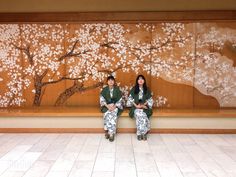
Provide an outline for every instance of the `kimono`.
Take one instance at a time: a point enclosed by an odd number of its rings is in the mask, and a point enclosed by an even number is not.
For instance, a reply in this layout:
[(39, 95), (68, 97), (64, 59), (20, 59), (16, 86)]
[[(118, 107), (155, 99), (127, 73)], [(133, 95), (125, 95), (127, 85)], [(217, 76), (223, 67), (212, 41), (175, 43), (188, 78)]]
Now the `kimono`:
[[(133, 87), (130, 92), (130, 94), (128, 98), (127, 105), (129, 107), (131, 107), (129, 114), (129, 115), (131, 118), (135, 118), (136, 122), (137, 131), (136, 134), (139, 135), (143, 135), (147, 134), (150, 129), (150, 117), (152, 114), (153, 99), (152, 98), (151, 92), (148, 88), (146, 94), (144, 94), (144, 92), (142, 88), (138, 89), (140, 90), (138, 94), (135, 94), (135, 88)], [(146, 105), (148, 109), (137, 109), (134, 105), (133, 103), (138, 104), (140, 103), (143, 104), (147, 101), (147, 105)]]
[[(120, 87), (115, 86), (111, 89), (110, 90), (109, 86), (106, 86), (102, 91), (100, 95), (100, 99), (101, 111), (102, 112), (105, 114), (103, 115), (104, 121), (104, 130), (107, 130), (109, 134), (110, 135), (115, 134), (117, 126), (116, 127), (118, 117), (122, 112), (123, 111), (122, 98), (122, 94), (119, 88)], [(105, 104), (111, 104), (111, 103), (115, 104), (116, 108), (112, 111), (109, 111)]]

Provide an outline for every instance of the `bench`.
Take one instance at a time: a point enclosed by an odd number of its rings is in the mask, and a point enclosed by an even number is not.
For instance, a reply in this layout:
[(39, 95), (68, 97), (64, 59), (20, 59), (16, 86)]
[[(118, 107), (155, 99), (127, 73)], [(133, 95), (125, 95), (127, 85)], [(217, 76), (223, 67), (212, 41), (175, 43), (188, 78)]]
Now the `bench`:
[[(103, 123), (102, 114), (100, 111), (99, 107), (50, 107), (44, 106), (46, 107), (16, 108), (4, 108), (0, 109), (0, 132), (7, 133), (79, 133), (103, 133)], [(217, 110), (203, 109), (154, 109), (151, 121), (151, 133), (236, 133), (236, 109), (221, 109)], [(118, 121), (118, 132), (128, 133), (135, 132), (135, 121), (129, 118), (128, 109), (125, 109)]]
[[(17, 108), (4, 108), (0, 109), (0, 117), (15, 117), (13, 116), (22, 117), (41, 117), (45, 116), (50, 117), (84, 117), (102, 117), (102, 113), (100, 111), (99, 107), (49, 107), (41, 106), (43, 107), (39, 107)], [(153, 109), (153, 113), (152, 118), (161, 117), (200, 117), (198, 118), (205, 117), (210, 117), (214, 118), (219, 117), (236, 117), (236, 109), (217, 109), (219, 110), (213, 109)], [(128, 117), (128, 109), (125, 109), (123, 113), (122, 112), (121, 117)]]

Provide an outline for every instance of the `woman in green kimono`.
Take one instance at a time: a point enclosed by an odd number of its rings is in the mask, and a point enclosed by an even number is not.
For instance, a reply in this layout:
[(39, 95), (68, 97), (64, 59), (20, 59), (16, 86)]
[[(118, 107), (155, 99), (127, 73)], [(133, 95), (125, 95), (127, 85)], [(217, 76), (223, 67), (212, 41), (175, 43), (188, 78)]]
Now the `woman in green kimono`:
[(110, 142), (114, 141), (114, 137), (116, 132), (116, 126), (118, 117), (121, 113), (123, 109), (122, 100), (122, 94), (118, 86), (117, 87), (115, 83), (115, 79), (113, 76), (109, 76), (107, 79), (107, 86), (104, 88), (103, 89), (100, 95), (100, 100), (101, 110), (104, 114), (104, 124), (105, 136), (107, 140), (108, 138)]
[(130, 118), (135, 118), (136, 122), (137, 131), (136, 132), (138, 141), (139, 140), (147, 140), (147, 134), (150, 129), (150, 117), (152, 114), (153, 99), (152, 98), (151, 92), (147, 86), (146, 81), (143, 75), (139, 75), (136, 80), (136, 85), (131, 89), (130, 94), (128, 98), (127, 105), (129, 107), (131, 107), (129, 114)]

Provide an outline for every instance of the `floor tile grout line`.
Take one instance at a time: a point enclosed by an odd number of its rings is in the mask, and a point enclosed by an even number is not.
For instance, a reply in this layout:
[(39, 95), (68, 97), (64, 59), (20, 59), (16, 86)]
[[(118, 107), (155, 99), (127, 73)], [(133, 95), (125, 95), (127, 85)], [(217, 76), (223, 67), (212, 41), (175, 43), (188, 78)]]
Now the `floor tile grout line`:
[[(15, 160), (11, 163), (10, 164), (0, 175), (0, 176), (6, 172), (7, 172), (8, 169), (11, 168), (12, 165), (17, 162), (20, 158), (24, 156), (24, 154), (28, 151), (26, 151), (16, 160)], [(15, 148), (17, 146), (16, 144)], [(20, 144), (20, 146), (21, 146), (21, 145)], [(23, 146), (23, 145), (22, 144), (22, 146)], [(31, 146), (32, 148), (32, 145)], [(13, 147), (13, 149), (14, 149), (14, 148)], [(10, 151), (9, 150), (9, 152), (10, 152)]]
[[(199, 164), (193, 157), (186, 149), (186, 148), (184, 145), (183, 147), (186, 151), (185, 151), (192, 159), (198, 166), (206, 177), (208, 177), (208, 176), (205, 172), (201, 167)], [(189, 138), (198, 146), (198, 145), (189, 135), (188, 133)], [(181, 144), (181, 141), (180, 143), (177, 137), (177, 141)]]
[[(77, 155), (77, 156), (74, 161), (74, 163), (71, 168), (68, 174), (68, 177), (71, 175), (73, 168), (74, 167), (76, 163), (80, 153), (81, 153), (83, 147), (86, 141), (86, 140), (83, 142), (83, 144)], [(72, 140), (75, 135), (74, 133), (73, 136), (71, 139)], [(87, 139), (88, 134), (87, 136), (86, 134), (86, 139)]]
[(46, 152), (50, 145), (52, 145), (53, 141), (57, 139), (59, 136), (59, 134), (55, 134), (58, 136), (54, 137), (56, 138), (49, 142), (49, 143), (45, 148), (43, 151), (40, 152)]
[[(55, 137), (56, 138), (49, 142), (49, 143), (43, 151), (41, 151), (42, 153), (39, 157), (39, 159), (44, 152), (46, 152), (47, 148), (52, 144), (53, 140), (56, 140), (59, 136), (60, 135), (56, 133), (55, 135), (58, 135)], [(48, 161), (53, 161), (54, 163), (52, 164), (51, 165), (48, 169), (44, 176), (45, 177), (48, 175), (52, 167), (55, 162), (57, 161), (55, 160), (45, 160)], [(45, 135), (45, 137), (46, 137), (46, 136)], [(59, 157), (58, 156), (58, 158), (59, 158)]]
[[(26, 173), (27, 173), (30, 168), (32, 168), (37, 161), (36, 159), (34, 162), (35, 163), (32, 163), (29, 169), (25, 171), (22, 177), (24, 177)], [(45, 138), (45, 134), (41, 136), (37, 142), (39, 142), (44, 136)], [(36, 143), (36, 142), (31, 146), (33, 147)], [(41, 155), (37, 158), (38, 160)], [(31, 152), (33, 151), (28, 151)], [(29, 150), (30, 150), (30, 149), (29, 148)], [(42, 153), (42, 152), (41, 151), (41, 153)]]
[[(7, 150), (7, 152), (6, 151), (4, 155), (0, 157), (0, 161), (2, 157), (6, 155), (6, 154), (12, 150), (10, 149), (11, 150)], [(13, 136), (9, 139), (10, 140), (6, 142), (10, 142), (12, 138), (16, 137), (17, 135), (18, 134), (14, 134), (14, 136)], [(19, 142), (17, 143), (12, 147), (15, 148)]]
[(101, 144), (102, 139), (102, 135), (100, 134), (99, 133), (100, 137), (99, 144), (97, 150), (96, 157), (95, 158), (93, 167), (91, 173), (90, 177), (94, 176), (93, 175), (95, 164), (97, 159), (99, 148)]
[[(236, 147), (236, 142), (235, 140), (235, 144), (231, 144), (233, 143), (228, 141), (230, 140), (226, 139), (225, 138), (224, 136), (223, 139), (229, 143), (230, 143), (231, 146)], [(229, 138), (235, 138), (236, 140), (236, 137), (236, 135), (234, 135), (230, 134), (231, 135), (226, 135), (231, 137)], [(225, 134), (220, 134), (223, 135)], [(235, 137), (232, 137), (234, 136), (235, 136)]]
[[(195, 139), (193, 139), (194, 143), (195, 141), (196, 143), (199, 147), (201, 150), (204, 150), (202, 151), (209, 155), (210, 159), (214, 161), (221, 170), (222, 168), (222, 171), (226, 173), (227, 174), (228, 174), (227, 171), (223, 170), (225, 169), (221, 167), (221, 165), (216, 162), (214, 158), (212, 158), (212, 157), (208, 152), (203, 149), (205, 148), (203, 148), (199, 145)], [(204, 135), (206, 134), (202, 134), (200, 135)], [(191, 137), (190, 137), (191, 139), (193, 138)], [(203, 171), (204, 171), (204, 170), (203, 169)], [(208, 176), (208, 175), (207, 174), (207, 176)]]
[[(54, 162), (50, 167), (45, 175), (45, 177), (48, 175), (51, 170), (53, 166), (63, 153), (64, 152), (64, 148), (61, 152), (61, 153), (56, 160), (49, 160)], [(46, 152), (47, 148), (51, 146), (49, 145), (51, 145), (53, 141), (51, 141), (48, 145), (42, 152), (43, 155), (43, 152)], [(61, 137), (58, 135), (62, 135), (60, 134), (56, 134), (57, 136), (54, 140), (58, 139), (59, 138)], [(71, 138), (72, 140), (72, 137)]]
[[(170, 154), (173, 159), (173, 160), (175, 164), (179, 170), (182, 176), (183, 177), (184, 177), (184, 176), (183, 172), (179, 166), (179, 165), (176, 160), (173, 156), (173, 155), (168, 146), (164, 140), (162, 136), (161, 135), (161, 140), (162, 138), (163, 142), (167, 148), (167, 150)], [(173, 136), (176, 134), (168, 134), (171, 136), (172, 135)], [(166, 134), (160, 134), (163, 135), (168, 135)]]
[[(135, 155), (133, 141), (134, 141), (134, 137), (133, 139), (134, 135), (133, 137), (131, 133), (130, 139), (131, 137), (132, 150), (133, 152), (134, 162), (136, 173), (136, 177), (138, 177), (138, 172), (137, 168)], [(136, 134), (135, 135), (136, 137)]]
[[(153, 159), (155, 163), (155, 165), (157, 169), (158, 173), (160, 176), (161, 177), (161, 174), (159, 169), (155, 158), (153, 158)], [(149, 143), (148, 142), (148, 146), (151, 153), (153, 156), (153, 152), (150, 147)], [(160, 135), (159, 133), (158, 135)], [(164, 143), (164, 142), (163, 141), (163, 143)]]
[[(45, 152), (48, 147), (50, 146), (53, 141), (53, 139), (42, 152), (40, 151), (42, 154), (37, 158), (41, 158), (40, 157), (43, 153), (44, 151)], [(53, 160), (37, 160), (32, 164), (31, 168), (37, 161), (53, 161), (55, 164), (56, 160), (55, 161)], [(48, 169), (44, 176), (44, 177), (47, 176), (48, 173), (53, 165), (52, 163), (51, 165)], [(43, 134), (45, 135), (41, 137), (43, 138), (40, 138), (39, 143), (41, 140), (41, 139), (46, 137), (47, 135), (48, 134)], [(24, 175), (29, 171), (27, 170), (22, 177), (24, 177)], [(55, 135), (57, 135), (55, 139), (54, 140), (57, 139), (58, 138), (58, 134)], [(33, 152), (35, 151), (31, 151), (29, 152)], [(34, 146), (36, 144), (35, 142)]]
[[(226, 153), (225, 152), (221, 152), (223, 153), (233, 161), (236, 163), (236, 159), (234, 159)], [(223, 139), (228, 143), (223, 137), (219, 137)], [(230, 147), (234, 146), (230, 144), (231, 146)], [(217, 145), (216, 144), (216, 146), (217, 146)]]
[(115, 153), (114, 164), (113, 177), (115, 177), (116, 169), (116, 163), (117, 149), (117, 132), (115, 135), (115, 143), (114, 141), (115, 145)]

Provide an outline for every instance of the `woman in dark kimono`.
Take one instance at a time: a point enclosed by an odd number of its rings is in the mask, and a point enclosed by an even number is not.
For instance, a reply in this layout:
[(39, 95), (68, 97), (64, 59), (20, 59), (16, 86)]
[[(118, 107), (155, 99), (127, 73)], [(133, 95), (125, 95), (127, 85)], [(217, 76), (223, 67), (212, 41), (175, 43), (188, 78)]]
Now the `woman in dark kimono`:
[(109, 76), (107, 79), (107, 86), (101, 91), (100, 98), (101, 111), (104, 113), (104, 124), (105, 136), (107, 140), (108, 138), (110, 142), (114, 141), (114, 137), (116, 132), (117, 124), (116, 126), (118, 117), (121, 113), (123, 109), (122, 100), (122, 94), (118, 86), (117, 87), (115, 83), (115, 79), (113, 76)]
[(143, 75), (139, 75), (136, 80), (136, 85), (131, 89), (130, 94), (128, 98), (127, 105), (129, 107), (131, 107), (129, 114), (130, 118), (135, 118), (136, 122), (137, 132), (136, 132), (138, 141), (139, 140), (147, 140), (147, 134), (150, 129), (150, 117), (152, 114), (153, 99), (152, 98), (151, 92), (147, 86), (146, 81)]

